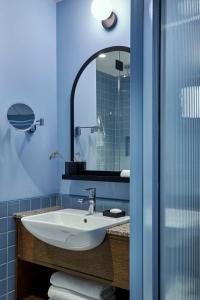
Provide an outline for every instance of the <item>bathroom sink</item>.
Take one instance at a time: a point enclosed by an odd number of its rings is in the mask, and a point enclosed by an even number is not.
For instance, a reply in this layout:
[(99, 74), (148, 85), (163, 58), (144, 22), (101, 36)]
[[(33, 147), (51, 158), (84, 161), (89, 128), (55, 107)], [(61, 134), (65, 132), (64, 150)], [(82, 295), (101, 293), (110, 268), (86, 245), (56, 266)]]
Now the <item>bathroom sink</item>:
[(36, 215), (24, 217), (22, 218), (22, 222), (26, 229), (32, 234), (39, 239), (51, 245), (70, 250), (79, 251), (87, 250), (92, 249), (96, 247), (102, 243), (104, 239), (106, 234), (106, 230), (111, 227), (125, 223), (129, 222), (129, 216), (119, 218), (115, 218), (105, 217), (100, 213), (96, 213), (92, 215), (88, 215), (88, 212), (84, 210), (68, 209), (64, 209), (62, 210), (54, 211)]

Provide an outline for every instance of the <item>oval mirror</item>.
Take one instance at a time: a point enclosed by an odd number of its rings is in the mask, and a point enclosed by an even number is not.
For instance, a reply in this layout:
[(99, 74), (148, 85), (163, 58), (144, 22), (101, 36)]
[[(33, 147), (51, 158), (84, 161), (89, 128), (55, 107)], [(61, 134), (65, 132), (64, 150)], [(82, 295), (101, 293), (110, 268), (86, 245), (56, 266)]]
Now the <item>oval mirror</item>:
[(14, 128), (19, 130), (26, 131), (30, 129), (33, 125), (35, 121), (35, 115), (32, 109), (32, 108), (25, 104), (21, 103), (19, 103), (12, 105), (8, 110), (7, 117), (8, 121)]
[(130, 169), (130, 117), (130, 49), (122, 46), (116, 46), (101, 50), (87, 60), (78, 73), (73, 86), (71, 97), (71, 153), (71, 159), (75, 161), (86, 161), (86, 170), (119, 172), (123, 169)]

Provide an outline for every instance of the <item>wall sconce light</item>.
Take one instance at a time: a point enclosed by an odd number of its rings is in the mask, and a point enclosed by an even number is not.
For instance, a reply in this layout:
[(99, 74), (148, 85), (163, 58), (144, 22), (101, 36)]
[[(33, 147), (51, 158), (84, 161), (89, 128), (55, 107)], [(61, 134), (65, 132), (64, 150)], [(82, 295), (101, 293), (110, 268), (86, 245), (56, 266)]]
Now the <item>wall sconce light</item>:
[(113, 29), (115, 26), (117, 22), (117, 15), (113, 12), (112, 5), (110, 0), (93, 0), (91, 7), (91, 11), (93, 15), (96, 19), (101, 21), (103, 27), (107, 30)]

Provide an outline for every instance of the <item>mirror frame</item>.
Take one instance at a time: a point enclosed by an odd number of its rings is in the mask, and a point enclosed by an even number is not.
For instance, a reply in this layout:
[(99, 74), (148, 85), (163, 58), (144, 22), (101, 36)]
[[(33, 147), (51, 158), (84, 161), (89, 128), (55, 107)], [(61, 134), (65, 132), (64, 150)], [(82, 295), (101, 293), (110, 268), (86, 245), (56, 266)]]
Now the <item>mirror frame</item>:
[[(85, 62), (81, 67), (76, 76), (72, 87), (70, 101), (70, 120), (71, 120), (70, 124), (71, 142), (70, 140), (71, 146), (71, 160), (73, 163), (74, 159), (74, 101), (76, 89), (79, 80), (82, 74), (88, 65), (96, 58), (101, 54), (103, 53), (107, 53), (115, 51), (122, 51), (130, 53), (130, 48), (125, 46), (114, 46), (110, 47), (104, 48), (95, 53), (85, 61)], [(129, 178), (125, 178), (121, 177), (117, 179), (120, 175), (120, 170), (118, 171), (107, 171), (89, 170), (85, 170), (85, 175), (82, 176), (94, 176), (96, 181), (100, 180), (101, 181), (107, 181), (102, 178), (110, 177), (110, 180), (107, 180), (110, 181), (129, 182)], [(115, 177), (116, 180), (112, 180), (112, 177)], [(92, 178), (89, 179), (92, 180)], [(98, 178), (99, 175), (99, 180)]]

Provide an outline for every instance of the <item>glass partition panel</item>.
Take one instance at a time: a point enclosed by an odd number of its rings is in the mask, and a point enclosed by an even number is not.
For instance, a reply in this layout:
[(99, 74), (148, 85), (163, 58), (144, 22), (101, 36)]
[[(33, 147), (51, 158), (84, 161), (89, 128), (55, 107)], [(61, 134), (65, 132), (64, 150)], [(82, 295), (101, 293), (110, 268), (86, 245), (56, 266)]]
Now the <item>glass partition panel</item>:
[(161, 118), (160, 122), (161, 130), (161, 138), (160, 191), (160, 300), (195, 300), (200, 299), (200, 0), (161, 0), (162, 8), (161, 40), (162, 44), (161, 61)]

